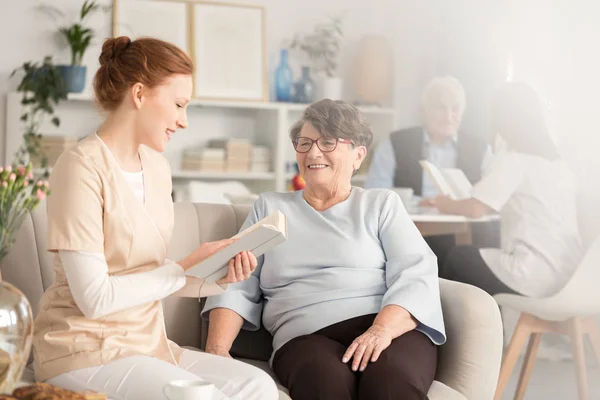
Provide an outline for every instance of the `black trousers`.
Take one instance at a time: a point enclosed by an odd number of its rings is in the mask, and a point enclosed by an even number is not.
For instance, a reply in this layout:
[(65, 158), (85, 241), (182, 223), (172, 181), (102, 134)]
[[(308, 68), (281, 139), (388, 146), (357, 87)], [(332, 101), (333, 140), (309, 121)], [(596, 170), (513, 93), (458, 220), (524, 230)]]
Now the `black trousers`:
[(364, 372), (355, 372), (351, 371), (352, 359), (345, 365), (341, 360), (349, 345), (372, 325), (376, 314), (357, 317), (335, 324), (308, 335), (298, 337), (287, 343), (275, 353), (273, 363), (274, 371), (281, 382), (290, 392), (291, 397), (295, 400), (380, 400), (420, 400), (427, 399), (427, 393), (433, 381), (437, 365), (437, 347), (422, 333), (414, 330), (396, 338), (375, 363), (369, 363)]
[(450, 251), (444, 265), (440, 270), (439, 276), (446, 279), (469, 284), (480, 288), (492, 295), (503, 293), (518, 294), (498, 279), (490, 269), (481, 256), (478, 248), (473, 246), (457, 246)]

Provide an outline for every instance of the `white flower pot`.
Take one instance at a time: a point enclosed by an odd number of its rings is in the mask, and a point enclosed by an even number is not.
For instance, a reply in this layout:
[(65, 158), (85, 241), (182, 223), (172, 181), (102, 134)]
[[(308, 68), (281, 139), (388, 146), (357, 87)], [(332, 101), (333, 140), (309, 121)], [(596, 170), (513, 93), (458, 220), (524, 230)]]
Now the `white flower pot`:
[(333, 100), (342, 100), (342, 79), (338, 77), (321, 77), (318, 83), (318, 87), (319, 99), (323, 99), (327, 98)]

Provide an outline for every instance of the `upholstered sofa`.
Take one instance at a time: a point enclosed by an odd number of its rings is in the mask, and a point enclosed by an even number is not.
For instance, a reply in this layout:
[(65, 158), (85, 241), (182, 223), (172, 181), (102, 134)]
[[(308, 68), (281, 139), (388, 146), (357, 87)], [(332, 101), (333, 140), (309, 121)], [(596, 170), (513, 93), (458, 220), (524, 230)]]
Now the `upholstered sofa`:
[[(502, 351), (502, 330), (499, 310), (492, 297), (474, 287), (440, 279), (441, 295), (448, 340), (439, 350), (439, 361), (436, 379), (429, 392), (429, 399), (436, 400), (468, 399), (477, 400), (492, 399), (498, 378)], [(42, 203), (31, 215), (27, 215), (13, 247), (0, 266), (3, 279), (12, 283), (22, 290), (31, 302), (34, 313), (37, 313), (39, 299), (45, 289), (53, 282), (52, 255), (45, 250), (47, 230), (45, 208)], [(175, 208), (175, 228), (168, 254), (169, 259), (178, 259), (186, 255), (200, 243), (230, 237), (236, 233), (249, 211), (248, 207), (208, 204), (176, 203)], [(164, 301), (167, 332), (170, 338), (183, 346), (198, 348), (203, 348), (207, 327), (200, 317), (201, 304), (197, 299), (183, 298), (170, 298)], [(232, 350), (233, 356), (246, 357), (269, 352), (268, 334), (264, 330), (257, 332), (242, 331)], [(241, 358), (273, 374), (264, 360)], [(32, 372), (29, 367), (23, 377), (25, 381), (32, 379)], [(290, 399), (282, 386), (280, 399)]]

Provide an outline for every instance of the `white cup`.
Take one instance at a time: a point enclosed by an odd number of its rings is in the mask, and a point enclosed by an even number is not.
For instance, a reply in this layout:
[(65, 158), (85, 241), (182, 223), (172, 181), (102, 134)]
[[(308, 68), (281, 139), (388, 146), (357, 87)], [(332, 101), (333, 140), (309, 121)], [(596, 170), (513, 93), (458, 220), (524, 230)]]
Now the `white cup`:
[(163, 387), (163, 394), (170, 400), (212, 400), (215, 388), (213, 383), (197, 380), (178, 380), (176, 381), (172, 381)]
[(401, 200), (406, 208), (408, 208), (412, 206), (413, 194), (414, 192), (412, 188), (400, 187), (399, 187), (391, 189), (394, 191), (400, 196)]

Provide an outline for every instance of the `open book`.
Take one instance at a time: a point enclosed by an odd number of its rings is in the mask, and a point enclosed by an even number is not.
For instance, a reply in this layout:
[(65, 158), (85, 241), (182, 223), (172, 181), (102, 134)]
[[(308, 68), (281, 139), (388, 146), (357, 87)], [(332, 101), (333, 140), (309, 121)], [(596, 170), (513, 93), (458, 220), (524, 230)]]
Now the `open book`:
[(420, 163), (424, 170), (428, 173), (442, 195), (446, 195), (455, 200), (465, 199), (471, 197), (472, 186), (462, 170), (455, 168), (439, 168), (435, 165), (425, 160), (421, 160)]
[(252, 251), (257, 258), (275, 246), (285, 241), (287, 237), (286, 216), (278, 210), (237, 234), (233, 238), (237, 240), (206, 259), (200, 263), (186, 271), (186, 275), (202, 278), (209, 282), (213, 282), (227, 276), (227, 271), (228, 263), (234, 256), (243, 251)]

